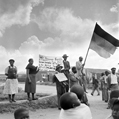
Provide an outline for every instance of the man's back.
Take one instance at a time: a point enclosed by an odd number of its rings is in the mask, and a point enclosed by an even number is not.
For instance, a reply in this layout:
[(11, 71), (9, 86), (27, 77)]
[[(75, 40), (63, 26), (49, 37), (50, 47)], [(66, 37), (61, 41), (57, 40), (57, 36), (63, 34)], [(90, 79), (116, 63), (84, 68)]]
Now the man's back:
[(64, 110), (62, 109), (59, 116), (59, 119), (87, 119), (88, 116), (88, 119), (92, 119), (92, 115), (90, 109), (87, 105), (83, 104), (80, 105), (80, 106), (66, 110)]

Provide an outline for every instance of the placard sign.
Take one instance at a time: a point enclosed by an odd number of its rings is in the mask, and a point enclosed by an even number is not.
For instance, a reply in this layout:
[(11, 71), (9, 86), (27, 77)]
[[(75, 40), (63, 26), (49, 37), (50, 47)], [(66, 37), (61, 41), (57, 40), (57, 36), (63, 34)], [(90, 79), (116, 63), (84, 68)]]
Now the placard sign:
[(55, 75), (59, 81), (60, 82), (68, 80), (66, 76), (65, 77), (64, 73), (59, 73), (55, 74)]

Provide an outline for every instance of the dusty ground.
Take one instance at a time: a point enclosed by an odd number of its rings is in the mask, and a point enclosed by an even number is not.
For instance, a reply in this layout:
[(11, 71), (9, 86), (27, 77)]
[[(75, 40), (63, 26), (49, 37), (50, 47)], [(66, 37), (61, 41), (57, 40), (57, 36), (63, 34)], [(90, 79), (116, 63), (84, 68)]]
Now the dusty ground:
[[(101, 96), (96, 96), (96, 91), (94, 96), (89, 95), (91, 94), (89, 93), (88, 96), (88, 97), (90, 104), (90, 108), (92, 113), (93, 119), (105, 119), (111, 112), (111, 110), (107, 109), (106, 110), (107, 105), (108, 104), (102, 101), (101, 100)], [(31, 112), (30, 110), (30, 115), (31, 119), (58, 119), (58, 116), (60, 112), (57, 108), (49, 108), (47, 109), (40, 109), (34, 112)], [(10, 114), (0, 114), (0, 119), (13, 119), (13, 113), (8, 113)], [(90, 90), (87, 91), (91, 92), (90, 91)]]
[[(95, 92), (94, 96), (92, 96), (90, 95), (91, 91), (92, 90), (88, 90), (89, 93), (87, 94), (90, 105), (90, 108), (92, 113), (93, 119), (105, 119), (111, 112), (111, 110), (107, 109), (106, 110), (107, 104), (108, 103), (106, 103), (101, 100), (101, 96), (97, 96), (97, 92)], [(40, 109), (34, 112), (31, 112), (30, 110), (30, 119), (58, 119), (58, 116), (60, 112), (57, 108), (50, 108), (46, 109)], [(56, 90), (55, 86), (43, 86), (37, 85), (37, 92), (42, 93), (56, 94)], [(8, 114), (4, 113), (6, 114), (0, 114), (0, 119), (14, 119), (13, 114), (14, 113), (6, 113)], [(25, 86), (20, 84), (20, 87), (24, 87)], [(88, 119), (88, 117), (86, 118)]]

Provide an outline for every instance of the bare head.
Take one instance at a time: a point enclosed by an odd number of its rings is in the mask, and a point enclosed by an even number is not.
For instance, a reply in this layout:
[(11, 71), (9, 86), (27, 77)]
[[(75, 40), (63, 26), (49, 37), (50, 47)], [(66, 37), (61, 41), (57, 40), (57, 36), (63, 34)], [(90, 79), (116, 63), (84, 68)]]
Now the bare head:
[(33, 58), (31, 58), (27, 61), (31, 64), (33, 64), (34, 61)]
[(112, 115), (113, 119), (119, 119), (119, 99), (118, 98), (114, 100), (112, 108)]
[(14, 118), (17, 119), (30, 119), (29, 115), (29, 111), (25, 108), (21, 108), (17, 109), (14, 113)]
[(82, 87), (83, 86), (78, 85), (80, 84), (76, 84), (72, 86), (70, 90), (70, 92), (71, 92), (75, 93), (78, 97), (78, 99), (82, 100), (82, 99), (84, 95), (84, 91)]
[(74, 74), (77, 73), (76, 67), (72, 67), (72, 71)]
[(83, 61), (83, 57), (80, 56), (79, 59), (79, 61)]
[(68, 93), (64, 93), (61, 97), (60, 100), (60, 104), (62, 109), (66, 110), (76, 107), (80, 105), (80, 101), (75, 93), (71, 92), (66, 92)]

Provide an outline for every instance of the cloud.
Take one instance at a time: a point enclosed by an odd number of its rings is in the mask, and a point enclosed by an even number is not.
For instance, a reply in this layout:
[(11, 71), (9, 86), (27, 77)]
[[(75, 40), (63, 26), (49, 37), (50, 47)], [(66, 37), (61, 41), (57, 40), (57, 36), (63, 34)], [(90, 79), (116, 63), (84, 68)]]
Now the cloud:
[[(47, 8), (40, 12), (39, 16), (35, 16), (32, 20), (34, 22), (38, 24), (40, 29), (41, 30), (51, 32), (55, 36), (57, 37), (48, 37), (44, 39), (40, 40), (37, 36), (32, 36), (27, 39), (21, 45), (18, 50), (17, 50), (13, 52), (7, 51), (4, 47), (0, 46), (1, 59), (4, 58), (3, 62), (0, 65), (3, 66), (0, 70), (1, 72), (8, 64), (9, 57), (10, 58), (14, 58), (16, 62), (15, 63), (18, 67), (19, 72), (20, 71), (25, 70), (25, 66), (27, 65), (28, 61), (28, 59), (32, 57), (35, 61), (35, 65), (38, 65), (38, 60), (39, 62), (38, 55), (40, 54), (48, 56), (62, 56), (65, 52), (69, 56), (68, 58), (69, 62), (70, 60), (71, 66), (76, 64), (75, 63), (78, 59), (79, 56), (83, 56), (85, 60), (85, 58), (91, 37), (93, 32), (94, 26), (96, 21), (95, 21), (88, 19), (83, 19), (79, 16), (74, 15), (72, 10), (68, 9), (65, 9)], [(89, 53), (86, 62), (86, 67), (99, 68), (110, 68), (118, 63), (117, 61), (118, 57), (118, 49), (115, 53), (111, 58), (107, 59), (102, 58), (92, 50), (89, 50)], [(119, 24), (118, 23), (108, 24), (104, 24), (98, 21), (100, 23), (101, 27), (109, 33), (118, 38), (118, 28)], [(21, 15), (17, 15), (16, 20), (11, 20), (12, 18), (10, 17), (11, 23), (4, 24), (3, 30), (7, 27), (16, 22), (16, 24), (18, 23), (23, 25), (28, 24), (26, 23), (30, 22), (24, 19), (24, 24), (22, 24), (21, 20), (18, 20), (24, 16), (23, 13), (24, 10), (25, 9), (26, 11), (29, 10), (28, 14), (32, 9), (31, 5), (30, 8), (25, 7), (27, 8), (21, 9), (21, 8), (18, 10), (23, 10), (21, 13), (23, 16), (21, 17)], [(20, 13), (20, 12), (21, 11), (17, 12), (15, 14)]]
[(39, 3), (43, 3), (45, 1), (43, 0), (0, 0), (0, 14), (11, 13), (13, 13), (17, 11), (17, 10), (20, 6), (25, 7), (29, 5), (32, 7), (33, 6), (35, 6), (39, 4)]
[[(27, 39), (27, 40), (22, 43), (18, 50), (11, 52), (7, 50), (2, 46), (0, 46), (0, 54), (1, 54), (0, 58), (2, 62), (0, 62), (0, 72), (4, 73), (4, 69), (9, 65), (8, 60), (11, 58), (15, 59), (15, 64), (18, 68), (18, 70), (19, 72), (24, 71), (25, 73), (25, 68), (28, 62), (29, 57), (30, 58), (33, 58), (35, 62), (34, 61), (35, 65), (38, 65), (39, 59), (39, 54), (47, 56), (56, 56), (60, 57), (65, 53), (69, 56), (68, 59), (70, 62), (71, 66), (74, 66), (76, 61), (77, 61), (79, 56), (83, 56), (84, 60), (85, 58), (89, 44), (90, 43), (85, 44), (82, 48), (80, 44), (79, 46), (81, 47), (76, 47), (77, 45), (77, 43), (70, 46), (70, 47), (65, 44), (67, 42), (63, 42), (61, 38), (59, 37), (53, 38), (49, 37), (41, 41), (36, 36), (32, 36)], [(114, 55), (107, 59), (105, 59), (99, 56), (98, 54), (91, 50), (89, 50), (88, 56), (86, 62), (86, 67), (95, 68), (107, 68), (109, 69), (114, 66), (117, 66), (118, 60), (119, 58), (118, 53), (119, 51), (118, 48)], [(70, 44), (70, 39), (69, 42)], [(109, 26), (108, 28), (110, 28)]]
[[(82, 19), (78, 16), (76, 16), (74, 15), (72, 10), (64, 8), (57, 9), (55, 8), (47, 8), (42, 11), (41, 11), (39, 15), (33, 17), (32, 21), (33, 21), (38, 24), (38, 25), (40, 29), (41, 30), (50, 32), (54, 34), (57, 33), (62, 41), (69, 46), (72, 44), (76, 43), (81, 44), (85, 42), (85, 41), (90, 38), (92, 33), (95, 23), (96, 22), (89, 19)], [(70, 42), (68, 45), (67, 41), (71, 41)]]
[(52, 54), (53, 56), (53, 51), (55, 56), (56, 54), (56, 53), (60, 51), (60, 52), (65, 48), (65, 44), (64, 46), (61, 39), (56, 37), (57, 38), (52, 39), (54, 38), (49, 37), (43, 40), (44, 41), (39, 40), (36, 36), (31, 36), (31, 37), (26, 40), (26, 41), (22, 43), (19, 49), (20, 52), (24, 54), (29, 54), (33, 55), (34, 54), (36, 55), (41, 54), (45, 54), (47, 55)]
[[(43, 39), (45, 40), (41, 41), (35, 36), (31, 36), (28, 40), (23, 43), (22, 44), (19, 50), (20, 53), (24, 56), (24, 55), (30, 57), (31, 55), (34, 59), (36, 63), (37, 66), (39, 61), (38, 56), (39, 54), (49, 56), (61, 56), (65, 53), (69, 56), (68, 59), (70, 62), (71, 66), (75, 65), (75, 63), (78, 59), (79, 56), (83, 56), (84, 60), (85, 59), (87, 51), (89, 44), (86, 45), (80, 48), (78, 47), (73, 46), (71, 47), (66, 47), (65, 45), (60, 38), (54, 38), (56, 39), (51, 38)], [(89, 50), (88, 55), (86, 62), (86, 67), (92, 68), (96, 68), (109, 69), (114, 66), (117, 67), (119, 57), (118, 55), (119, 49), (117, 49), (115, 53), (110, 58), (106, 59), (105, 59), (101, 57), (95, 52), (91, 50)]]
[(1, 31), (0, 33), (0, 37), (4, 36), (3, 35)]
[[(69, 55), (69, 59), (72, 65), (75, 65), (75, 63), (78, 59), (79, 56), (83, 56), (85, 59), (85, 56), (87, 52), (91, 38), (94, 28), (96, 21), (95, 21), (88, 19), (83, 19), (79, 16), (76, 16), (74, 15), (72, 10), (63, 8), (58, 9), (54, 8), (47, 8), (42, 11), (41, 11), (39, 15), (35, 16), (32, 20), (39, 25), (40, 30), (51, 32), (55, 34), (56, 33), (57, 33), (59, 37), (56, 39), (55, 37), (54, 39), (50, 38), (47, 40), (51, 43), (50, 45), (46, 45), (42, 48), (48, 49), (48, 53), (51, 49), (55, 51), (56, 48), (58, 52), (61, 57), (63, 53), (67, 53)], [(105, 59), (101, 57), (93, 51), (91, 50), (89, 50), (89, 52), (87, 60), (86, 67), (103, 68), (109, 68), (117, 63), (118, 62), (114, 62), (116, 56), (115, 55), (108, 59)], [(119, 36), (118, 23), (107, 24), (103, 24), (101, 21), (97, 21), (104, 30), (105, 30), (112, 35), (117, 38), (119, 38)], [(56, 42), (57, 44), (54, 43)], [(114, 63), (109, 63), (112, 62)], [(58, 40), (59, 38), (59, 42)], [(60, 45), (61, 43), (61, 47)], [(48, 48), (49, 46), (49, 50)], [(104, 65), (103, 63), (104, 61)]]
[[(49, 38), (44, 39), (44, 41), (40, 41), (36, 36), (32, 36), (27, 39), (27, 40), (22, 43), (18, 50), (13, 51), (9, 51), (5, 48), (2, 46), (0, 46), (0, 58), (2, 62), (0, 62), (0, 72), (4, 73), (4, 69), (9, 65), (9, 62), (8, 62), (10, 58), (16, 59), (15, 60), (15, 64), (18, 68), (18, 72), (25, 71), (25, 68), (28, 62), (29, 57), (30, 58), (33, 58), (35, 62), (33, 63), (36, 65), (38, 65), (39, 58), (38, 60), (39, 53), (40, 54), (48, 56), (62, 56), (62, 53), (61, 52), (63, 47), (62, 46), (61, 41), (60, 39), (56, 38), (57, 40), (54, 39), (49, 37)], [(55, 52), (54, 49), (54, 44), (55, 46)], [(61, 45), (58, 45), (57, 43), (61, 44)]]
[(116, 5), (113, 5), (110, 9), (111, 13), (112, 12), (118, 13), (119, 9), (118, 10), (119, 5), (119, 3), (116, 7)]
[[(22, 25), (26, 25), (29, 24), (30, 20), (30, 17), (33, 7), (37, 5), (42, 2), (43, 4), (43, 0), (0, 0), (0, 34), (1, 34), (3, 33), (6, 28), (16, 24)], [(1, 37), (2, 35), (0, 35)]]

